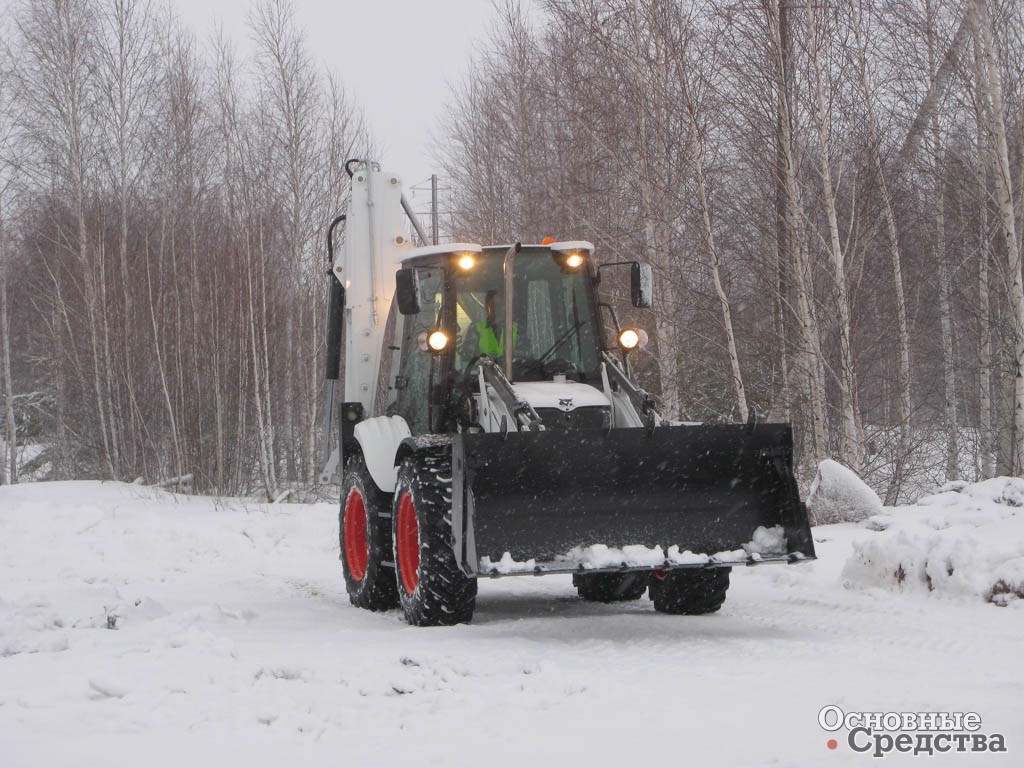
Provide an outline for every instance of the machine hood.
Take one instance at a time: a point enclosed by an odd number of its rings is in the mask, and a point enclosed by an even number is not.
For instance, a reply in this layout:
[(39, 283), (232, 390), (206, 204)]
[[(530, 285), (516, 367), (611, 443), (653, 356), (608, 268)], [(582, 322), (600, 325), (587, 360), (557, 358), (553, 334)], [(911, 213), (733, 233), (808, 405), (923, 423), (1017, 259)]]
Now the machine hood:
[(530, 404), (535, 410), (548, 409), (556, 409), (568, 413), (578, 408), (589, 407), (599, 407), (610, 408), (610, 402), (603, 392), (589, 385), (569, 380), (564, 381), (536, 382), (519, 382), (512, 384), (515, 393)]

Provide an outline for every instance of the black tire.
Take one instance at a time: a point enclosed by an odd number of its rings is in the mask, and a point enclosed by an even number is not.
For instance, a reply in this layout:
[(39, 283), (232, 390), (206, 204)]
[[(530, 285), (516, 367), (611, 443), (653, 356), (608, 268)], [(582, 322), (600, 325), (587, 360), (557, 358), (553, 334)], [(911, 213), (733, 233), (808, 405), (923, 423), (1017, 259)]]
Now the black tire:
[[(369, 473), (362, 455), (354, 455), (346, 464), (341, 493), (341, 505), (339, 515), (339, 535), (340, 553), (347, 590), (352, 604), (369, 610), (380, 611), (396, 608), (399, 604), (395, 571), (390, 559), (392, 555), (391, 501), (389, 496), (378, 489)], [(360, 520), (360, 501), (363, 520)]]
[(730, 581), (730, 567), (694, 570), (688, 569), (670, 571), (663, 574), (655, 573), (650, 580), (649, 595), (657, 611), (669, 614), (699, 615), (712, 613), (720, 609), (725, 600)]
[(636, 600), (642, 597), (648, 586), (649, 576), (648, 572), (627, 572), (618, 573), (573, 574), (573, 583), (579, 595), (583, 600), (595, 602), (608, 603), (623, 601)]
[(394, 549), (399, 600), (408, 622), (417, 626), (446, 626), (469, 622), (473, 614), (477, 589), (477, 579), (465, 575), (459, 567), (454, 553), (451, 523), (451, 460), (449, 455), (431, 452), (409, 455), (401, 464), (393, 499)]

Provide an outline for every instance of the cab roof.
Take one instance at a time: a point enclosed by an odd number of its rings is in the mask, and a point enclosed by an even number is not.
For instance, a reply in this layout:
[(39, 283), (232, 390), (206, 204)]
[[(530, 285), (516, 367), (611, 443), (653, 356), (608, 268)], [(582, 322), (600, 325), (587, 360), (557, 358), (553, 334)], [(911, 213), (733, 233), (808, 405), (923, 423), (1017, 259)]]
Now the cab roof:
[[(485, 249), (509, 249), (514, 244), (500, 244), (484, 246), (474, 243), (443, 243), (445, 244), (432, 245), (411, 249), (404, 254), (401, 260), (405, 261), (420, 257), (452, 253), (481, 253)], [(523, 243), (521, 247), (534, 249), (539, 248), (547, 248), (553, 251), (586, 251), (589, 255), (595, 250), (594, 246), (590, 241), (566, 241), (532, 244)]]

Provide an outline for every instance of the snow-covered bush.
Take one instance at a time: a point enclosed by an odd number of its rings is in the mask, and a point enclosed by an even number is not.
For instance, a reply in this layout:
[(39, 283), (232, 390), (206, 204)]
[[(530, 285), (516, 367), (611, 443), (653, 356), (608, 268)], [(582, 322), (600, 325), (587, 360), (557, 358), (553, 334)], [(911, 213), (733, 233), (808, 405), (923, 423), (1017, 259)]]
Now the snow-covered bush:
[(838, 462), (831, 460), (825, 460), (820, 463), (806, 503), (816, 525), (846, 522), (860, 522), (882, 511), (882, 503), (878, 495), (853, 472)]
[(872, 586), (905, 591), (979, 597), (1004, 606), (1024, 595), (1024, 501), (1024, 480), (1017, 478), (996, 478), (978, 484), (952, 483), (942, 487), (938, 493), (920, 499), (917, 506), (893, 508), (866, 521), (865, 528), (872, 532), (853, 544), (853, 551), (842, 572), (847, 586)]

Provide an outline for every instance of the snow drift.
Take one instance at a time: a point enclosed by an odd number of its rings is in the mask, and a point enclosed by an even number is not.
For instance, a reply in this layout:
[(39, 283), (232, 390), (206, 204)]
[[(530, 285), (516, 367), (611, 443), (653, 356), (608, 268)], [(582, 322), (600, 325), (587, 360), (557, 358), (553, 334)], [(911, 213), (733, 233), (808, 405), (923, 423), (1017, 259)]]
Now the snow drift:
[(1024, 480), (1017, 478), (997, 478), (976, 484), (950, 483), (933, 495), (920, 499), (917, 505), (887, 509), (885, 513), (872, 516), (863, 524), (871, 533), (853, 543), (853, 551), (842, 572), (847, 585), (876, 587), (941, 595), (979, 597), (1004, 606), (1024, 595)]
[(821, 525), (844, 522), (858, 522), (882, 511), (882, 503), (877, 494), (852, 471), (836, 461), (824, 460), (819, 465), (806, 502), (811, 513), (815, 525)]

